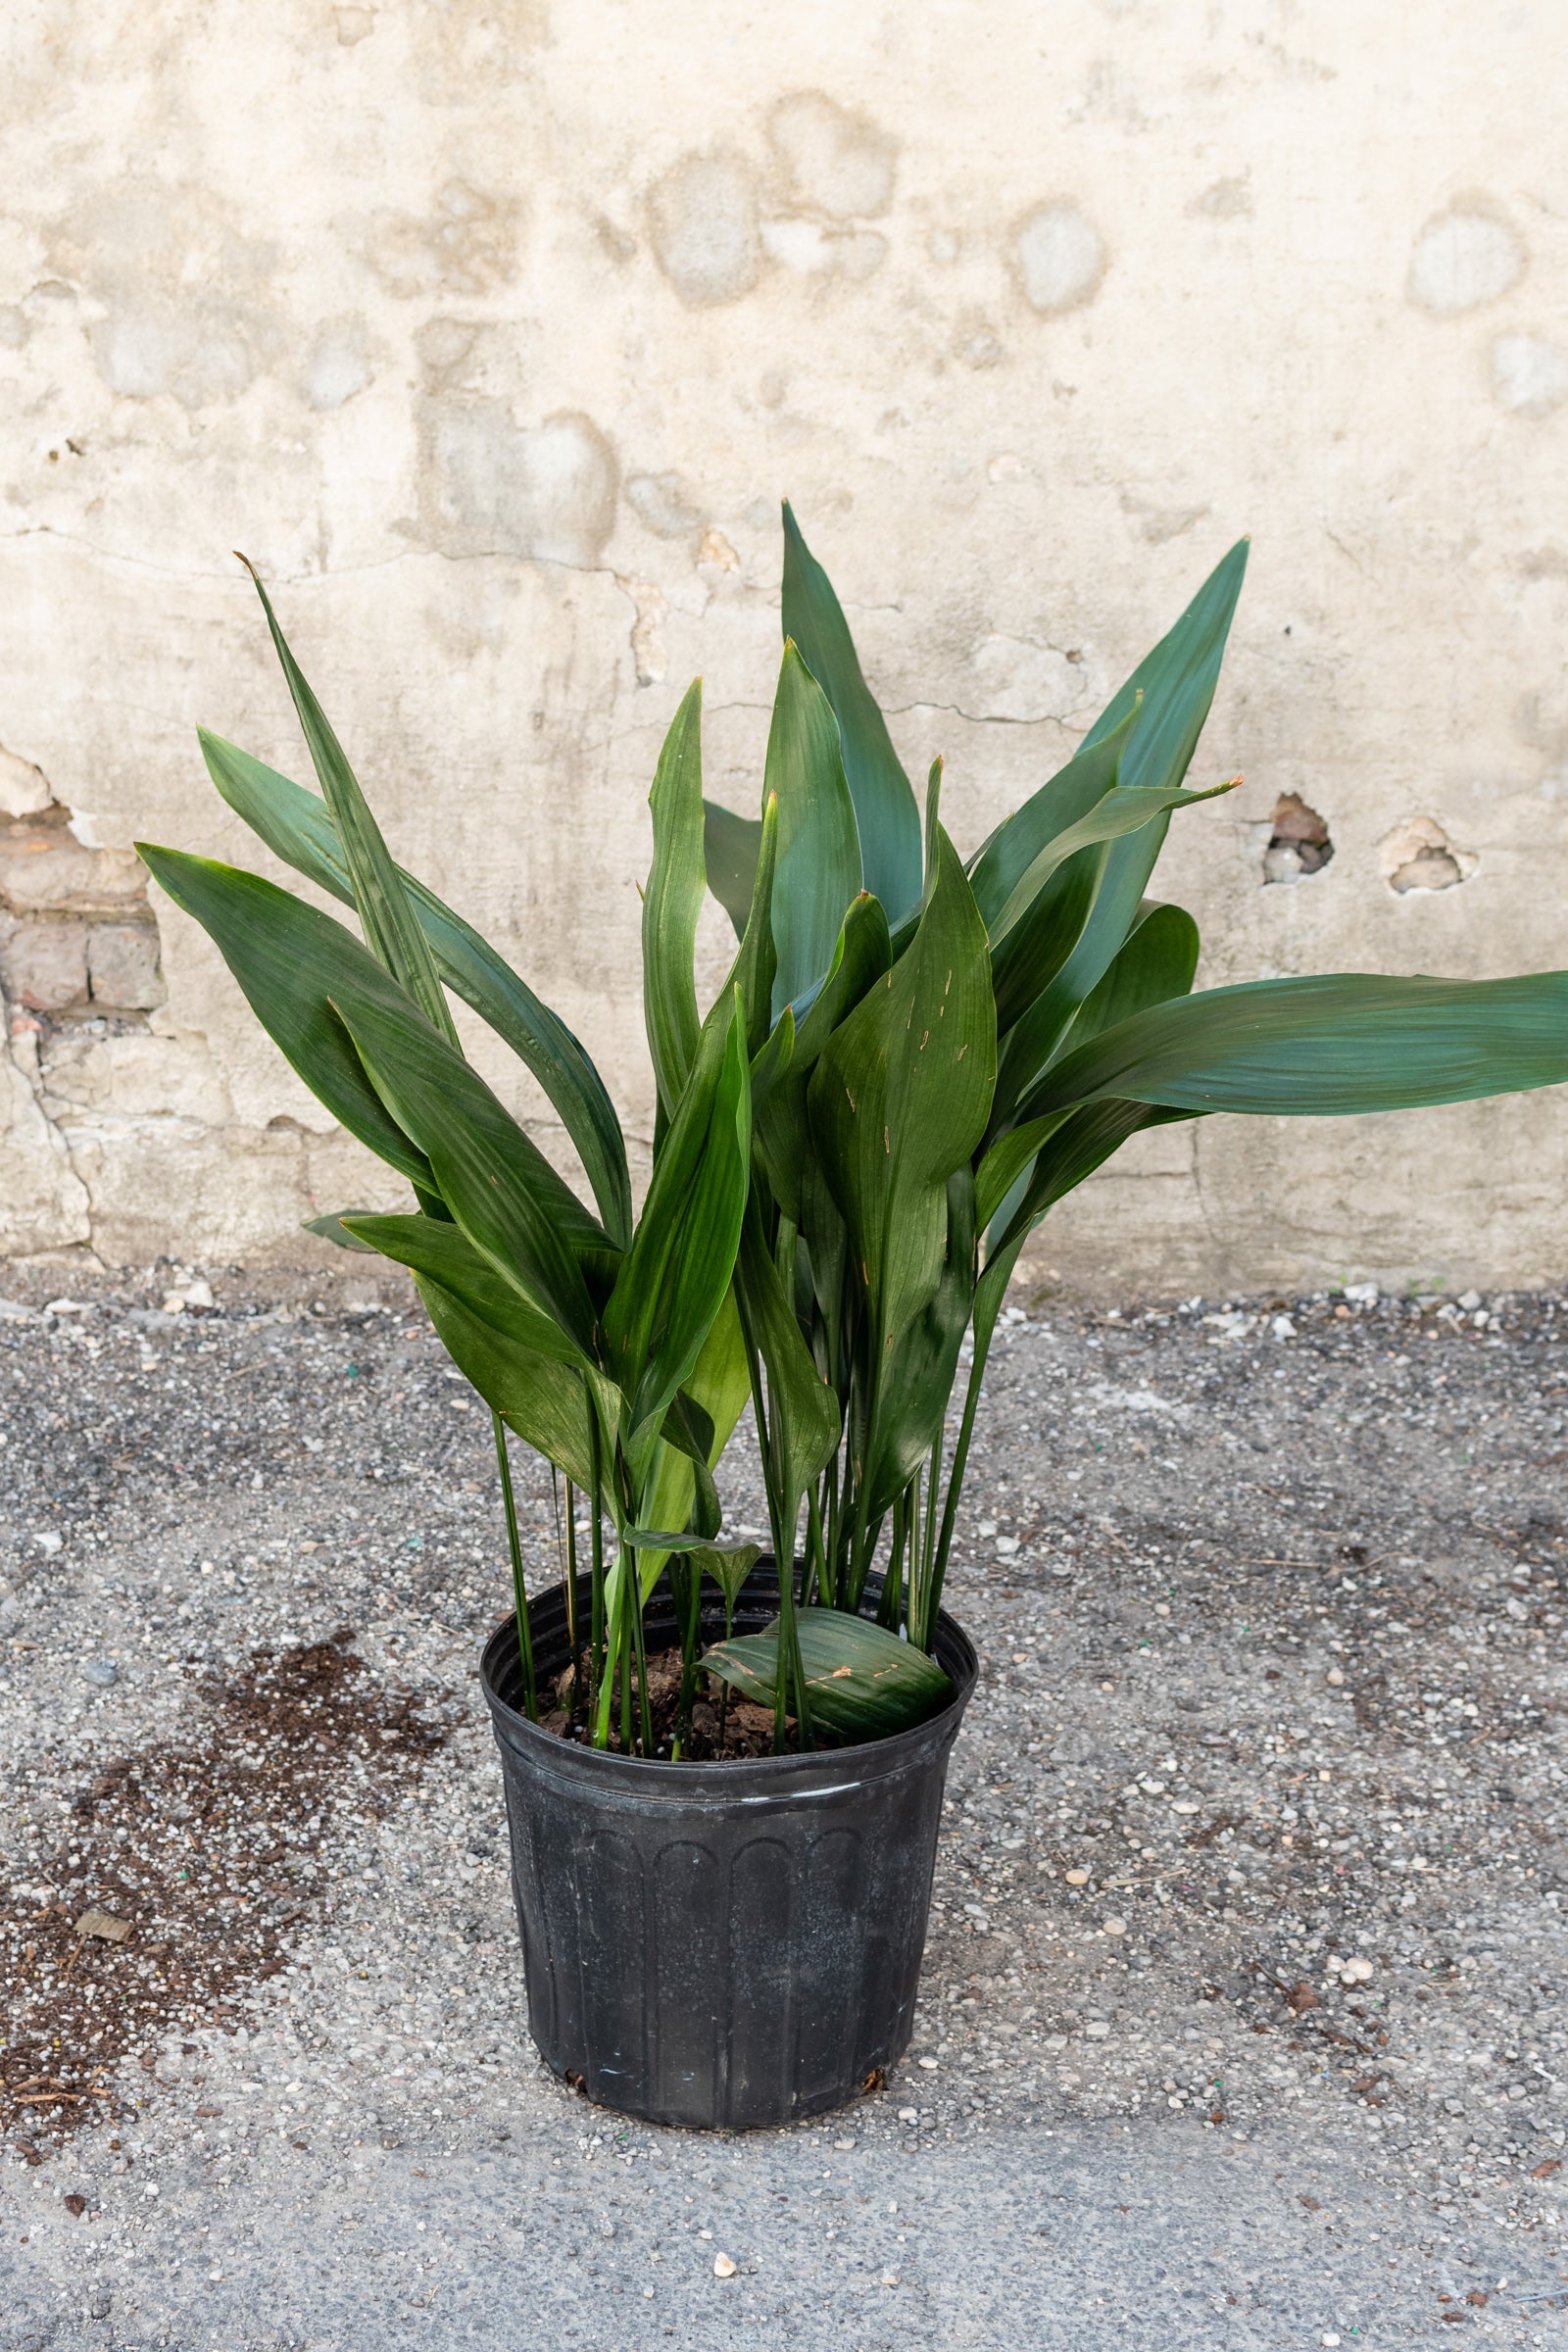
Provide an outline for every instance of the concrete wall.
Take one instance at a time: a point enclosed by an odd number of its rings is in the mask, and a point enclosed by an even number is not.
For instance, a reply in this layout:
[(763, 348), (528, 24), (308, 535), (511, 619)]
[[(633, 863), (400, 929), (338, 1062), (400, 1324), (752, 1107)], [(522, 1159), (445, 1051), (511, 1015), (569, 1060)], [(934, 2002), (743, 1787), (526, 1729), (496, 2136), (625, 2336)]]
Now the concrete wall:
[[(403, 857), (493, 934), (597, 1054), (636, 1139), (650, 1131), (636, 957), (645, 792), (662, 728), (691, 673), (706, 674), (710, 784), (753, 807), (777, 653), (778, 494), (788, 492), (836, 579), (908, 761), (948, 755), (947, 815), (966, 847), (1054, 764), (1232, 538), (1254, 534), (1252, 568), (1200, 775), (1245, 771), (1246, 790), (1180, 821), (1160, 877), (1203, 921), (1206, 981), (1349, 965), (1480, 974), (1568, 961), (1568, 207), (1556, 10), (1332, 0), (912, 0), (747, 14), (688, 0), (33, 0), (0, 24), (0, 966), (12, 1030), (0, 1080), (0, 1250), (298, 1258), (303, 1216), (401, 1191), (337, 1135), (259, 1035), (203, 937), (145, 892), (125, 845), (141, 834), (265, 864), (208, 789), (191, 734), (200, 719), (296, 772), (303, 760), (235, 544), (254, 557)], [(1539, 1097), (1379, 1123), (1204, 1123), (1147, 1140), (1050, 1223), (1044, 1255), (1068, 1278), (1199, 1290), (1371, 1272), (1527, 1284), (1562, 1270), (1568, 1100)]]

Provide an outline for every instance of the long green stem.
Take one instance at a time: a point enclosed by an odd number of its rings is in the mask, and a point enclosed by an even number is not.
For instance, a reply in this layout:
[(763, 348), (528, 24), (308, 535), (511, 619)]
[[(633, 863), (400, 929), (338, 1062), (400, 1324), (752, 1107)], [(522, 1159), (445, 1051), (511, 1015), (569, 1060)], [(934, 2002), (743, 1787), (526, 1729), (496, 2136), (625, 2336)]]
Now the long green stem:
[(595, 1705), (604, 1671), (605, 1610), (605, 1576), (603, 1546), (603, 1487), (598, 1415), (590, 1409), (589, 1431), (591, 1477), (590, 1500), (591, 1589), (591, 1631), (590, 1706)]
[(577, 1626), (577, 1551), (575, 1518), (576, 1491), (568, 1478), (564, 1483), (565, 1502), (565, 1550), (566, 1570), (564, 1589), (570, 1659), (571, 1711), (575, 1711), (581, 1695), (578, 1690), (579, 1652)]
[(505, 1426), (499, 1413), (492, 1410), (492, 1421), (509, 1541), (514, 1587), (519, 1653), (524, 1683), (526, 1714), (530, 1721), (537, 1721), (537, 1700), (527, 1597)]
[(927, 1619), (923, 1647), (933, 1638), (980, 1396), (991, 1334), (977, 1331), (959, 1430), (947, 1488), (933, 1574), (926, 1601)]
[(780, 1605), (778, 1650), (779, 1670), (775, 1678), (774, 1753), (784, 1752), (789, 1690), (793, 1684), (796, 1700), (796, 1715), (802, 1750), (811, 1750), (814, 1742), (795, 1608), (794, 1572), (795, 1526), (787, 1525), (776, 1455), (769, 1439), (760, 1362), (743, 1314), (742, 1324), (777, 1574)]

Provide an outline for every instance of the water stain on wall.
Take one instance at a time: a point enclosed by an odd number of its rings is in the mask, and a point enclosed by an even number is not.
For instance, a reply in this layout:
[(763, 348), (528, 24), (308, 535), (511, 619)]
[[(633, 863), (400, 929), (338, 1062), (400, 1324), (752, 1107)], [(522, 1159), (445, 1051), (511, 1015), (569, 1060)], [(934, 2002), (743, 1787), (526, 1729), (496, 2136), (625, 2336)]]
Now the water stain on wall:
[(508, 555), (585, 567), (597, 564), (613, 527), (619, 471), (612, 447), (593, 419), (577, 412), (562, 412), (535, 426), (519, 426), (507, 403), (495, 397), (466, 396), (425, 398), (418, 404), (417, 421), (421, 455), (419, 516), (415, 535), (436, 552), (450, 556)]
[(797, 206), (840, 221), (880, 218), (892, 201), (899, 142), (864, 115), (843, 107), (819, 91), (805, 90), (780, 99), (768, 116), (767, 136), (786, 178), (790, 198)]
[(1033, 208), (1015, 226), (1011, 242), (1011, 259), (1019, 287), (1030, 307), (1042, 316), (1062, 315), (1090, 303), (1099, 291), (1108, 261), (1102, 232), (1074, 201), (1058, 198)]
[(657, 181), (648, 196), (649, 228), (657, 260), (682, 300), (694, 308), (713, 307), (739, 298), (756, 285), (762, 263), (756, 189), (745, 161), (729, 152), (687, 155)]
[(679, 540), (693, 537), (701, 530), (701, 514), (692, 491), (682, 475), (672, 469), (656, 474), (639, 473), (628, 478), (623, 489), (624, 500), (646, 528), (662, 539)]
[(1493, 393), (1499, 405), (1510, 413), (1534, 419), (1549, 416), (1568, 399), (1568, 353), (1559, 345), (1529, 333), (1496, 336), (1490, 350), (1490, 370)]
[(517, 269), (521, 209), (515, 199), (484, 192), (456, 174), (443, 181), (427, 214), (412, 214), (381, 210), (370, 224), (368, 259), (376, 275), (389, 293), (404, 299), (438, 293), (475, 296), (490, 293), (514, 280)]
[(1440, 317), (1455, 317), (1495, 301), (1512, 288), (1522, 275), (1528, 259), (1521, 238), (1499, 207), (1482, 193), (1456, 198), (1448, 208), (1431, 218), (1419, 231), (1412, 254), (1407, 289), (1410, 301)]
[(354, 315), (322, 322), (311, 338), (306, 357), (302, 387), (307, 404), (318, 413), (332, 413), (368, 386), (372, 374), (368, 335), (363, 319)]
[(49, 241), (50, 260), (62, 275), (80, 284), (103, 313), (87, 329), (93, 360), (107, 387), (121, 397), (142, 399), (172, 396), (189, 411), (234, 400), (278, 353), (284, 327), (273, 307), (271, 279), (279, 258), (275, 247), (240, 235), (208, 192), (129, 176), (95, 189), (67, 215)]

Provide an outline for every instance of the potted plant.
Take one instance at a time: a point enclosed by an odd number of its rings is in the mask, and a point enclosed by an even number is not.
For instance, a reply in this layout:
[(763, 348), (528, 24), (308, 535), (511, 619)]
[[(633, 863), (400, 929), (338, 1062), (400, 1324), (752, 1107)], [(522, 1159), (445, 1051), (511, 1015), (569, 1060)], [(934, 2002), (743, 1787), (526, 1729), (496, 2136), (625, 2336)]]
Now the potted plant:
[[(516, 1604), (482, 1661), (505, 1772), (532, 2034), (548, 2062), (616, 2108), (699, 2127), (772, 2124), (841, 2103), (902, 2054), (912, 2024), (946, 1759), (977, 1669), (973, 1648), (940, 1606), (989, 1345), (1018, 1252), (1047, 1210), (1142, 1127), (1221, 1110), (1317, 1116), (1459, 1100), (1568, 1079), (1568, 973), (1479, 983), (1347, 974), (1191, 992), (1200, 943), (1189, 914), (1144, 896), (1173, 812), (1232, 786), (1186, 790), (1247, 561), (1236, 546), (1056, 772), (964, 861), (941, 824), (939, 760), (920, 809), (862, 675), (842, 610), (786, 507), (781, 667), (755, 819), (703, 801), (698, 685), (676, 711), (650, 792), (655, 849), (643, 906), (643, 1006), (658, 1097), (652, 1182), (635, 1217), (621, 1126), (580, 1042), (464, 919), (394, 863), (346, 759), (256, 582), (321, 788), (318, 797), (213, 735), (200, 738), (216, 788), (280, 858), (356, 911), (363, 936), (265, 878), (149, 844), (141, 853), (169, 896), (209, 930), (265, 1028), (333, 1115), (411, 1183), (408, 1214), (328, 1216), (313, 1229), (409, 1268), (445, 1347), (492, 1409)], [(447, 991), (480, 1014), (544, 1087), (587, 1172), (592, 1208), (560, 1176), (461, 1052)], [(567, 1481), (567, 1573), (544, 1597), (525, 1595), (507, 1431), (532, 1444)], [(772, 1553), (725, 1538), (713, 1474), (749, 1401), (767, 1500)], [(738, 940), (732, 971), (705, 1014), (693, 978), (696, 929), (706, 888), (729, 910)], [(966, 1331), (974, 1344), (956, 1431), (948, 1419)]]

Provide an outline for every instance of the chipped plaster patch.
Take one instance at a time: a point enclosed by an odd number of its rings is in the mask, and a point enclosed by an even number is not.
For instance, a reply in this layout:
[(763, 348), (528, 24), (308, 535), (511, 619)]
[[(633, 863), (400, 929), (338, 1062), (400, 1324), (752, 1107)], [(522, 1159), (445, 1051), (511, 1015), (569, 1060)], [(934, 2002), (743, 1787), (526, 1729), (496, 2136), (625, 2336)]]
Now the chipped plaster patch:
[(1420, 815), (1392, 830), (1380, 845), (1380, 869), (1390, 889), (1399, 896), (1446, 890), (1468, 879), (1480, 861), (1474, 854), (1457, 849), (1436, 819)]

